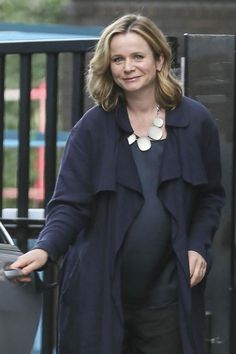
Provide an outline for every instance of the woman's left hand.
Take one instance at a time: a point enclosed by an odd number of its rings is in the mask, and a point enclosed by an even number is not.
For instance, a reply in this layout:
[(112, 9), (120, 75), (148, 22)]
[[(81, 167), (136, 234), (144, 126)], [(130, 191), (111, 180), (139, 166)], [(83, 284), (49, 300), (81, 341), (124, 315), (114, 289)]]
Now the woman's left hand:
[(198, 252), (190, 250), (189, 252), (188, 250), (189, 269), (190, 271), (190, 287), (194, 287), (196, 285), (201, 282), (205, 275), (207, 267), (207, 264), (205, 260)]

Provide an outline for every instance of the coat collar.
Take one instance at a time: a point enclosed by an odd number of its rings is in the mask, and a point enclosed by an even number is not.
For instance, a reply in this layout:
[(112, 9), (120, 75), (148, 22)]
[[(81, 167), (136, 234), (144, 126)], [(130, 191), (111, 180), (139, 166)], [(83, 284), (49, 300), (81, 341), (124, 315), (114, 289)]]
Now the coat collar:
[(188, 126), (190, 121), (189, 114), (188, 115), (189, 112), (185, 109), (184, 108), (184, 104), (185, 98), (184, 96), (181, 100), (180, 104), (174, 109), (170, 110), (167, 110), (166, 115), (166, 124), (167, 126), (171, 126), (179, 128), (183, 128)]
[[(186, 111), (183, 107), (184, 105), (185, 97), (183, 97), (180, 103), (175, 109), (169, 110), (166, 111), (166, 125), (169, 126), (183, 128), (189, 125), (189, 116)], [(116, 109), (116, 122), (120, 129), (128, 135), (132, 133), (133, 131), (128, 116), (127, 107), (123, 104)]]

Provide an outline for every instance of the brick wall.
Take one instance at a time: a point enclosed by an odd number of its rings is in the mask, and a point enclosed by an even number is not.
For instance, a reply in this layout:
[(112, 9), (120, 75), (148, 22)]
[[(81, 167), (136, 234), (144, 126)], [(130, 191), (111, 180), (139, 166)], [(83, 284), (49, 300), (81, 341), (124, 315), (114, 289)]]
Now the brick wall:
[(71, 0), (70, 4), (65, 9), (65, 18), (67, 23), (82, 25), (95, 25), (104, 26), (111, 22), (115, 18), (127, 13), (132, 12), (140, 13), (153, 19), (158, 26), (167, 34), (176, 36), (180, 38), (180, 45), (184, 33), (232, 34), (236, 34), (236, 2), (200, 2), (194, 1), (190, 2), (180, 1), (119, 1), (100, 1), (92, 0), (86, 1), (78, 0), (80, 1)]

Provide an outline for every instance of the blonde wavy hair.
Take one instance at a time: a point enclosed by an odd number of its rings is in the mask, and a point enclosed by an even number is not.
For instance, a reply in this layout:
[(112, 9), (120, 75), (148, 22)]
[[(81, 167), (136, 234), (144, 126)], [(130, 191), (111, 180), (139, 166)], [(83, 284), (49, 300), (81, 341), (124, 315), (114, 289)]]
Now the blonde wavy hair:
[(172, 53), (166, 38), (160, 29), (148, 18), (144, 16), (132, 14), (128, 14), (118, 19), (106, 27), (97, 43), (93, 57), (90, 61), (87, 76), (87, 89), (90, 95), (98, 105), (102, 106), (104, 110), (109, 111), (115, 108), (120, 101), (125, 101), (125, 95), (121, 88), (114, 82), (110, 68), (110, 44), (113, 37), (118, 34), (132, 32), (140, 35), (149, 45), (156, 60), (163, 56), (164, 62), (161, 71), (157, 73), (156, 96), (156, 101), (160, 107), (167, 109), (172, 109), (177, 106), (182, 96), (182, 91), (181, 86), (177, 79), (173, 76), (171, 69)]

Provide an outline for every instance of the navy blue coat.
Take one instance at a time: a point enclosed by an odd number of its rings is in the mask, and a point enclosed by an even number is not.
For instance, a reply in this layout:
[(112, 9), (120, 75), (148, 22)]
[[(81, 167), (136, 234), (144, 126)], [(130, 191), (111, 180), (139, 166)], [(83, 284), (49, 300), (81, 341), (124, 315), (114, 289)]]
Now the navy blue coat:
[[(125, 107), (120, 107), (110, 112), (105, 112), (101, 107), (97, 106), (89, 110), (73, 129), (66, 146), (54, 194), (48, 206), (47, 223), (39, 238), (36, 247), (46, 250), (52, 260), (57, 261), (61, 255), (65, 255), (61, 274), (58, 319), (58, 353), (63, 354), (120, 354), (123, 336), (123, 316), (120, 295), (120, 250), (128, 229), (143, 204), (142, 188), (127, 138), (132, 131)], [(207, 109), (198, 102), (184, 97), (177, 108), (167, 112), (166, 119), (167, 137), (159, 174), (160, 185), (157, 192), (162, 202), (171, 215), (172, 231), (172, 244), (175, 252), (178, 272), (180, 325), (184, 354), (203, 354), (204, 323), (204, 303), (203, 296), (205, 281), (191, 289), (189, 285), (190, 278), (187, 251), (192, 250), (199, 252), (210, 266), (212, 239), (218, 227), (221, 208), (224, 200), (224, 193), (221, 183), (221, 170), (219, 145), (217, 128)]]

